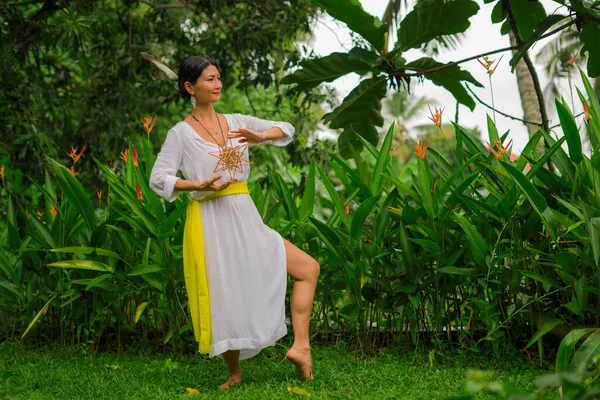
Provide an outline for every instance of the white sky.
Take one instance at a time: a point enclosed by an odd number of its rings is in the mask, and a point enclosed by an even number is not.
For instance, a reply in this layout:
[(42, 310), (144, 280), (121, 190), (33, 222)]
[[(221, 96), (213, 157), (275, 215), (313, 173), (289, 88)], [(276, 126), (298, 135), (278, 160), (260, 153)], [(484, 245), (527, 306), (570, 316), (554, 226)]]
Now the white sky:
[[(454, 61), (489, 51), (510, 46), (508, 36), (500, 36), (500, 24), (492, 24), (490, 16), (494, 3), (484, 5), (482, 0), (476, 0), (480, 6), (479, 13), (470, 19), (471, 24), (457, 50), (453, 51), (448, 50), (433, 58), (442, 62)], [(343, 24), (334, 20), (325, 13), (314, 27), (313, 38), (307, 47), (321, 57), (337, 51), (348, 51), (353, 47), (348, 28)], [(519, 118), (523, 118), (523, 112), (515, 76), (510, 71), (509, 61), (512, 53), (506, 52), (492, 78), (493, 82), (495, 103), (496, 109)], [(431, 106), (445, 107), (444, 122), (454, 120), (456, 101), (448, 91), (427, 81), (420, 85), (415, 78), (411, 83), (411, 95), (425, 97), (437, 100)], [(509, 138), (514, 139), (513, 152), (519, 154), (525, 145), (528, 137), (527, 130), (523, 123), (496, 114), (496, 121), (498, 129), (501, 134), (510, 129)], [(459, 114), (459, 123), (466, 127), (478, 126), (483, 135), (483, 140), (487, 140), (486, 115), (492, 115), (492, 111), (476, 101), (476, 109), (472, 112), (461, 104)], [(485, 88), (471, 87), (481, 100), (491, 105), (488, 76), (477, 60), (461, 64), (461, 68), (469, 71)], [(348, 93), (359, 83), (360, 77), (353, 73), (330, 83), (340, 94), (339, 104)], [(360, 0), (364, 9), (371, 14), (381, 18), (387, 4), (388, 0)], [(412, 120), (410, 126), (430, 123), (428, 110), (426, 109)], [(558, 123), (554, 103), (550, 103), (546, 106), (552, 126)], [(547, 85), (548, 79), (541, 64), (536, 63), (537, 70), (543, 88)], [(550, 0), (540, 0), (545, 7), (548, 15), (557, 9), (558, 4)], [(412, 49), (404, 56), (409, 61), (422, 57), (423, 53)], [(530, 50), (530, 55), (535, 63), (535, 55), (549, 39), (545, 39)], [(561, 83), (563, 95), (571, 106), (567, 80)], [(380, 131), (387, 130), (392, 120), (384, 114), (385, 122)], [(575, 91), (575, 114), (581, 112), (581, 106)], [(574, 68), (574, 84), (582, 88), (578, 74)], [(492, 55), (490, 59), (497, 59), (502, 54)], [(565, 10), (557, 10), (558, 14), (565, 14)], [(395, 41), (395, 37), (390, 43), (390, 50)]]

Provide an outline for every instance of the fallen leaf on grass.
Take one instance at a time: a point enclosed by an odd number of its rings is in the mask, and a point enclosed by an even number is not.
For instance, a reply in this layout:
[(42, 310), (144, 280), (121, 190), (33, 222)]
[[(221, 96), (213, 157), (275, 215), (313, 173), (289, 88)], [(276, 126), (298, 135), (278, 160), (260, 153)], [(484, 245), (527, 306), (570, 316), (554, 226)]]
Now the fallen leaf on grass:
[(117, 369), (121, 367), (118, 365), (109, 365), (105, 364), (105, 365), (106, 368)]
[(298, 395), (307, 397), (311, 397), (311, 394), (306, 391), (305, 389), (298, 387), (288, 387), (287, 389), (289, 393), (293, 393)]
[(199, 390), (192, 388), (186, 388), (188, 395), (198, 395), (200, 394)]

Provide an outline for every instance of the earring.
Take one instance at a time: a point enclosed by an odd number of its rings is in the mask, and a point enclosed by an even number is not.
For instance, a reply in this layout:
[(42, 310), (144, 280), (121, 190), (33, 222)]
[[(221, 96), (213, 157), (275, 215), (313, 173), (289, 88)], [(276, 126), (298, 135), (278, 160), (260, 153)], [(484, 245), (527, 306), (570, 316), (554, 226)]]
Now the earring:
[(191, 101), (190, 99), (193, 109), (197, 108), (196, 107), (196, 102), (194, 97), (191, 97)]

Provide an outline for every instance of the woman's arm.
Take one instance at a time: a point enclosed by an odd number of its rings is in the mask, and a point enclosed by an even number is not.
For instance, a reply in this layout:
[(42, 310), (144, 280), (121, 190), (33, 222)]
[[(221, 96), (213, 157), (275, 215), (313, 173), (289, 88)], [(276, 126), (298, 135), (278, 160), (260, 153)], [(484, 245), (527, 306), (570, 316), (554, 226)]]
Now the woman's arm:
[(241, 125), (238, 129), (231, 131), (230, 138), (243, 137), (239, 142), (247, 143), (251, 146), (258, 144), (273, 144), (277, 146), (285, 146), (291, 142), (296, 129), (289, 123), (281, 121), (273, 121), (261, 119), (253, 116), (237, 114), (236, 116), (241, 120)]
[(155, 162), (150, 177), (150, 186), (153, 191), (170, 202), (174, 201), (180, 191), (217, 191), (222, 190), (238, 180), (234, 178), (217, 184), (215, 182), (221, 178), (220, 175), (201, 182), (187, 180), (177, 177), (176, 175), (180, 168), (183, 154), (177, 131), (172, 129), (168, 133)]
[(175, 187), (177, 183), (181, 178), (175, 176), (180, 168), (183, 155), (177, 131), (171, 128), (168, 133), (155, 162), (151, 173), (149, 185), (153, 191), (170, 202), (173, 202), (176, 198), (178, 193)]

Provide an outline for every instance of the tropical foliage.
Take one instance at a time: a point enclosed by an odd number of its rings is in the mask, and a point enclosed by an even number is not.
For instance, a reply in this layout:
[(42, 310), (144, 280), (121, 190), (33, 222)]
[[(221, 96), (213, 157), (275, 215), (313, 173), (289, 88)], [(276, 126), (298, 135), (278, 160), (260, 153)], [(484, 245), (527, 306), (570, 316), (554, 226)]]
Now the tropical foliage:
[[(364, 43), (355, 47), (347, 53), (334, 53), (324, 57), (304, 60), (300, 64), (303, 68), (283, 78), (282, 83), (295, 84), (298, 91), (314, 87), (323, 82), (329, 82), (347, 74), (356, 73), (365, 77), (338, 107), (324, 117), (324, 121), (333, 129), (344, 129), (339, 138), (339, 152), (346, 158), (357, 157), (364, 144), (357, 140), (352, 132), (357, 132), (373, 145), (377, 145), (379, 138), (375, 127), (383, 125), (381, 100), (386, 96), (387, 87), (398, 88), (403, 85), (409, 86), (413, 78), (426, 79), (452, 93), (457, 102), (473, 110), (476, 102), (465, 89), (465, 83), (482, 86), (469, 72), (461, 69), (459, 64), (472, 59), (510, 49), (500, 49), (448, 63), (442, 63), (429, 56), (413, 60), (406, 59), (404, 55), (411, 49), (422, 48), (433, 42), (439, 41), (447, 46), (449, 36), (465, 32), (470, 26), (469, 19), (479, 11), (479, 5), (473, 0), (451, 0), (447, 1), (425, 0), (418, 1), (412, 10), (399, 23), (397, 38), (392, 50), (388, 52), (388, 25), (364, 11), (358, 0), (343, 2), (332, 0), (312, 0), (313, 4), (320, 7), (364, 39)], [(596, 3), (575, 1), (554, 0), (566, 10), (566, 15), (554, 14), (547, 16), (540, 1), (485, 0), (485, 4), (496, 2), (491, 17), (493, 23), (502, 23), (501, 32), (505, 35), (512, 29), (517, 38), (517, 52), (510, 61), (513, 69), (517, 63), (538, 40), (576, 24), (580, 32), (578, 38), (584, 45), (582, 50), (589, 54), (587, 66), (589, 77), (600, 76), (600, 48), (596, 39), (600, 34), (600, 9)], [(387, 10), (399, 10), (401, 0), (391, 2)], [(558, 29), (548, 32), (556, 23), (564, 23)], [(547, 131), (547, 119), (544, 108), (542, 114)]]

